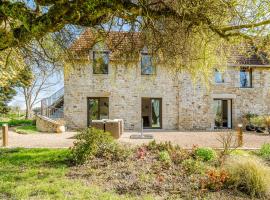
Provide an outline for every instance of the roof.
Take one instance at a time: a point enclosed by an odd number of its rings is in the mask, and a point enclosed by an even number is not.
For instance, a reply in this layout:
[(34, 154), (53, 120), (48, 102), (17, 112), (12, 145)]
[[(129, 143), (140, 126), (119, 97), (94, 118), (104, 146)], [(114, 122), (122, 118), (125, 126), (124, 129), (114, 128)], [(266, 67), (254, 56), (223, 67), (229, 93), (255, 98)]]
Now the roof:
[(78, 39), (71, 45), (70, 49), (72, 52), (76, 52), (76, 54), (83, 57), (88, 56), (89, 52), (94, 46), (96, 44), (101, 41), (104, 41), (104, 46), (106, 46), (107, 50), (111, 51), (112, 53), (111, 59), (112, 58), (114, 58), (122, 52), (128, 53), (129, 52), (133, 52), (140, 51), (143, 47), (142, 37), (140, 33), (138, 32), (119, 32), (113, 31), (106, 33), (96, 34), (90, 29), (86, 29), (84, 33), (82, 33)]
[(267, 56), (267, 54), (261, 51), (259, 51), (253, 46), (249, 44), (245, 43), (246, 44), (242, 43), (238, 45), (232, 47), (230, 55), (228, 60), (228, 64), (234, 66), (269, 66), (270, 64), (270, 62)]
[[(104, 41), (105, 45), (108, 50), (112, 52), (110, 59), (113, 59), (122, 54), (130, 52), (136, 53), (142, 51), (144, 45), (142, 35), (138, 32), (125, 32), (113, 31), (106, 33), (96, 34), (89, 28), (83, 32), (77, 40), (71, 45), (70, 50), (75, 53), (81, 57), (85, 58), (89, 56), (89, 52), (93, 47), (96, 44), (100, 41)], [(261, 52), (256, 52), (256, 49), (251, 45), (246, 43), (242, 43), (232, 47), (230, 51), (231, 51), (230, 55), (228, 59), (228, 64), (232, 66), (270, 66), (270, 62), (265, 53)]]

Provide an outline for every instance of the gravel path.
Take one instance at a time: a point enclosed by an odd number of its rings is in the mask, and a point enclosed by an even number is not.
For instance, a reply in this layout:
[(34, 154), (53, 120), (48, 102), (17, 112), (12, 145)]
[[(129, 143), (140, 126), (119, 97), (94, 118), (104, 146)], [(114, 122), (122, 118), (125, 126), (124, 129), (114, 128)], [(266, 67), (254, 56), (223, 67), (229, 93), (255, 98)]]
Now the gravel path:
[(9, 138), (8, 136), (9, 143), (8, 147), (15, 147), (36, 148), (67, 148), (73, 145), (74, 139), (72, 139), (76, 132), (68, 132), (60, 134), (52, 133), (29, 134), (19, 134), (12, 131), (9, 131)]
[[(9, 147), (15, 147), (38, 148), (67, 148), (72, 146), (74, 141), (73, 137), (77, 132), (66, 132), (61, 134), (51, 133), (30, 134), (26, 135), (22, 134), (18, 134), (10, 130), (9, 133)], [(152, 134), (157, 142), (171, 141), (173, 144), (177, 144), (184, 148), (192, 148), (193, 145), (206, 146), (211, 147), (218, 148), (222, 147), (221, 143), (217, 139), (220, 138), (220, 134), (224, 134), (224, 132), (164, 132), (166, 131), (161, 132), (155, 131), (157, 132), (148, 132), (144, 134)], [(243, 148), (259, 148), (262, 144), (266, 143), (270, 143), (270, 135), (266, 134), (260, 134), (244, 133), (244, 144)], [(118, 141), (130, 145), (137, 145), (147, 143), (152, 140), (134, 139), (130, 139), (130, 135), (139, 134), (138, 132), (125, 132)]]
[[(174, 144), (178, 144), (180, 146), (184, 148), (192, 148), (193, 145), (197, 145), (199, 146), (206, 147), (221, 148), (222, 146), (221, 142), (217, 140), (220, 139), (220, 134), (224, 134), (224, 132), (147, 132), (144, 134), (149, 134), (153, 135), (155, 140), (158, 142), (170, 141)], [(247, 148), (250, 149), (255, 148), (259, 148), (262, 144), (266, 143), (270, 143), (270, 135), (268, 134), (261, 134), (245, 133), (244, 136), (244, 143), (243, 148)], [(130, 135), (135, 134), (139, 134), (141, 133), (127, 132), (122, 135), (122, 136), (119, 140), (120, 142), (131, 145), (136, 145), (140, 144), (147, 143), (152, 140), (138, 139), (130, 139)]]

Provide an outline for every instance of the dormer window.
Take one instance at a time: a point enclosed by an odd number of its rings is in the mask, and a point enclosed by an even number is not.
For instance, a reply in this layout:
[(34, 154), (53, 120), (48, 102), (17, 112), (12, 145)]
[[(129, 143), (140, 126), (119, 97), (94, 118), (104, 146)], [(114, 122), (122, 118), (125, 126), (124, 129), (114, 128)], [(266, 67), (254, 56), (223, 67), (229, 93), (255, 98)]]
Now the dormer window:
[(156, 69), (154, 65), (153, 67), (152, 57), (153, 56), (148, 53), (143, 52), (142, 54), (141, 52), (141, 74), (144, 75), (152, 75), (156, 73)]
[(241, 68), (240, 71), (240, 87), (243, 88), (251, 88), (252, 86), (252, 69), (250, 68)]
[(93, 51), (93, 73), (96, 74), (108, 74), (109, 57), (109, 52), (107, 51)]
[(224, 78), (223, 73), (216, 69), (215, 70), (215, 83), (224, 83)]

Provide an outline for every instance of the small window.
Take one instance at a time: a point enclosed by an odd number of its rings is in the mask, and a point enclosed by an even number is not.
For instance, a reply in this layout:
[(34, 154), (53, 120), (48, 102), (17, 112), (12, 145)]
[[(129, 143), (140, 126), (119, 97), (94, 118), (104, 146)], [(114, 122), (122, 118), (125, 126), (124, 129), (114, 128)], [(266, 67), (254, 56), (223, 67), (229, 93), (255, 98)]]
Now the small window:
[(144, 75), (152, 75), (156, 73), (156, 70), (154, 66), (153, 67), (152, 56), (147, 53), (142, 53), (141, 56), (141, 74)]
[(240, 71), (240, 87), (243, 88), (251, 88), (252, 86), (252, 72), (251, 68), (241, 68)]
[(223, 73), (219, 71), (216, 69), (215, 70), (215, 83), (224, 83), (224, 78)]
[(96, 74), (108, 74), (109, 57), (109, 52), (105, 51), (94, 51), (93, 54), (93, 73)]

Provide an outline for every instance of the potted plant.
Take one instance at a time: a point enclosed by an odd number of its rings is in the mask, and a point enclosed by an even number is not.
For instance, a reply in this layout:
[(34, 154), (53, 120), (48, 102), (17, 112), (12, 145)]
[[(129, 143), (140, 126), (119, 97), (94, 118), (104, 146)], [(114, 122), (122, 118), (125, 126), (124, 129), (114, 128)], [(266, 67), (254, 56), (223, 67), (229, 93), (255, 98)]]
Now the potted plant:
[(265, 130), (265, 126), (263, 125), (265, 125), (264, 121), (264, 117), (258, 116), (254, 116), (256, 117), (251, 117), (250, 121), (252, 125), (256, 126), (255, 127), (255, 131), (259, 133), (263, 133)]
[(248, 113), (244, 115), (243, 116), (243, 124), (247, 125), (246, 126), (246, 130), (249, 131), (255, 131), (255, 127), (251, 122), (251, 118), (258, 116), (256, 114)]

